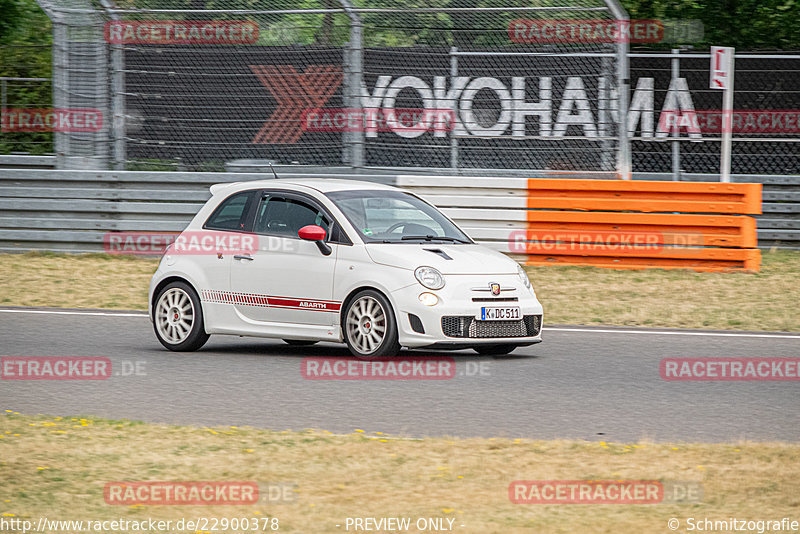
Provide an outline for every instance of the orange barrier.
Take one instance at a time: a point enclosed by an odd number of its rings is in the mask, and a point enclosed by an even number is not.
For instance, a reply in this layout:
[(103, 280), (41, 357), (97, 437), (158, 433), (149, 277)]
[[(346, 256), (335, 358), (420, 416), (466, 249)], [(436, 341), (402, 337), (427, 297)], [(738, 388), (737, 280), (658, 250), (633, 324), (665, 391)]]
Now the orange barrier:
[[(761, 252), (757, 249), (756, 220), (746, 215), (761, 214), (761, 184), (561, 179), (528, 179), (527, 229), (512, 232), (509, 238), (510, 252), (528, 255), (527, 265), (549, 265), (556, 264), (585, 265), (614, 268), (686, 268), (701, 271), (742, 270), (759, 271)], [(573, 210), (579, 211), (543, 211), (548, 209)]]
[(748, 214), (761, 214), (761, 183), (726, 183), (617, 180), (548, 179), (528, 179), (528, 209), (560, 209), (657, 212)]
[(660, 238), (658, 242), (665, 245), (680, 245), (753, 248), (757, 246), (755, 218), (744, 216), (722, 216), (708, 215), (599, 212), (539, 211), (531, 210), (527, 212), (529, 241), (550, 240), (545, 238), (552, 236), (569, 236), (568, 241), (592, 242), (593, 237), (599, 234), (623, 237), (630, 234), (647, 237), (655, 236)]

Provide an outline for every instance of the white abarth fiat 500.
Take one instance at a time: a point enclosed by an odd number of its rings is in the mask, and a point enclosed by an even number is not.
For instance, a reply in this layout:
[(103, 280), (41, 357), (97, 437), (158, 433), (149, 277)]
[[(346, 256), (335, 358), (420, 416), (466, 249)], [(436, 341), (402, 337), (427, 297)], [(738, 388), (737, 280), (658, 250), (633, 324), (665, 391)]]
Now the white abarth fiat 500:
[(150, 315), (157, 338), (168, 350), (189, 351), (201, 348), (211, 333), (278, 338), (292, 345), (310, 345), (320, 341), (345, 342), (354, 356), (364, 359), (396, 356), (401, 347), (443, 349), (471, 348), (482, 354), (507, 354), (516, 348), (541, 342), (542, 309), (524, 269), (503, 254), (477, 244), (436, 208), (410, 192), (374, 183), (328, 179), (306, 180), (271, 180), (213, 185), (211, 198), (165, 252), (149, 288)]

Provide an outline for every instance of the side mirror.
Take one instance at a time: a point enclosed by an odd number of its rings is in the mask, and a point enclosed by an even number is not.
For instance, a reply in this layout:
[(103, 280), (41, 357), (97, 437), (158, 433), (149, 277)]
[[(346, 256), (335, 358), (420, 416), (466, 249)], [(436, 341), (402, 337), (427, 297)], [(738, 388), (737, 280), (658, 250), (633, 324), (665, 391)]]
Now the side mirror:
[(317, 225), (308, 225), (301, 228), (298, 232), (299, 238), (309, 241), (314, 241), (322, 254), (327, 256), (331, 254), (332, 250), (330, 246), (324, 241), (328, 233), (321, 227)]

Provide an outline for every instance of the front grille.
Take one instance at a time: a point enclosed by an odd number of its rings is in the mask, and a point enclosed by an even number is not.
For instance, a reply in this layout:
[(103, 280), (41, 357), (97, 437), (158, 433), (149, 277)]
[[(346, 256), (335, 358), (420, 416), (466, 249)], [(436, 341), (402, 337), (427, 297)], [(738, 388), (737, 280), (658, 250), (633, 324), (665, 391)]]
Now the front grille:
[(518, 297), (475, 297), (471, 299), (474, 302), (514, 302), (518, 301)]
[(464, 333), (472, 319), (471, 317), (457, 316), (445, 316), (441, 318), (442, 330), (445, 336), (452, 337), (465, 337)]
[(479, 321), (471, 316), (446, 316), (441, 319), (442, 330), (445, 336), (457, 338), (490, 338), (513, 337), (529, 337), (538, 335), (541, 328), (541, 315), (525, 315), (522, 320), (514, 321)]

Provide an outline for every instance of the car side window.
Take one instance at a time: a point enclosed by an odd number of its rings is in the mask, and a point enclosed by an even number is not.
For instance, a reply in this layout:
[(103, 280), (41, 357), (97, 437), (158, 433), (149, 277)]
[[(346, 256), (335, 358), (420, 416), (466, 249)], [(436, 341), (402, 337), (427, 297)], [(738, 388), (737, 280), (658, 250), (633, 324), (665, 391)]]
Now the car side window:
[(286, 198), (279, 196), (266, 196), (261, 200), (256, 213), (254, 232), (259, 234), (298, 238), (298, 231), (303, 227), (309, 225), (318, 225), (328, 231), (330, 224), (328, 217), (322, 212), (308, 203), (291, 198)]
[(218, 206), (205, 223), (204, 228), (220, 230), (243, 231), (245, 228), (246, 218), (251, 199), (253, 195), (253, 191), (247, 191), (234, 194), (227, 198)]

